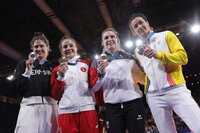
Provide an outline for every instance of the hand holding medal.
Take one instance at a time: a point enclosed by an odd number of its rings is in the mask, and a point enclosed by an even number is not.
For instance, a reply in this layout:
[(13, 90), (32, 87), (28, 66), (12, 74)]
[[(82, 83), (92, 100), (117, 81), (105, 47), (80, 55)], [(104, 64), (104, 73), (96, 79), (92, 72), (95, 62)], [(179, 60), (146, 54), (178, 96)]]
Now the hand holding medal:
[(26, 61), (26, 67), (28, 70), (32, 70), (33, 66), (34, 68), (33, 64), (35, 60), (36, 60), (38, 56), (35, 52), (31, 52), (30, 54), (29, 52), (28, 59)]
[(60, 64), (58, 70), (60, 76), (63, 77), (64, 77), (65, 73), (68, 69), (67, 62), (68, 64), (68, 58), (67, 58), (64, 56), (62, 56), (62, 57), (58, 59), (58, 61)]
[(107, 67), (109, 63), (108, 62), (108, 56), (105, 54), (101, 54), (99, 60), (98, 66), (97, 70), (100, 75), (104, 75), (105, 73), (105, 67)]

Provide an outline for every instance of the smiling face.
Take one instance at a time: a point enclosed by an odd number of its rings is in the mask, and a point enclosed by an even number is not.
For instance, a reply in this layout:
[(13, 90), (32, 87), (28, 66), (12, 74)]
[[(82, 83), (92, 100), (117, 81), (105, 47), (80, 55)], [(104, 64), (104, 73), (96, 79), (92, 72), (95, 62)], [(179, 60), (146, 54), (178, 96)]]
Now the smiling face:
[(70, 39), (64, 39), (61, 44), (61, 51), (60, 49), (61, 54), (65, 56), (70, 59), (77, 55), (77, 48), (75, 42)]
[(37, 54), (39, 60), (43, 60), (47, 58), (49, 51), (50, 50), (49, 45), (48, 45), (42, 40), (35, 40), (33, 44), (32, 50)]
[(139, 36), (144, 39), (146, 38), (151, 31), (151, 29), (148, 21), (146, 21), (141, 17), (137, 17), (132, 20), (130, 25), (133, 31)]
[(102, 36), (102, 44), (107, 52), (111, 54), (115, 53), (118, 49), (119, 45), (119, 41), (117, 35), (112, 31), (107, 31), (103, 33)]

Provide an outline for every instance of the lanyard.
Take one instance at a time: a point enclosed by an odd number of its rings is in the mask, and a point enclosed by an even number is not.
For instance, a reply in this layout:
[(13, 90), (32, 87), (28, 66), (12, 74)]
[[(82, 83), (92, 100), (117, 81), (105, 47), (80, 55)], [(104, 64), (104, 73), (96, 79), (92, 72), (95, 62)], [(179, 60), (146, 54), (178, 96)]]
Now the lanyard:
[(154, 32), (152, 32), (144, 39), (146, 40), (143, 40), (142, 44), (143, 44), (149, 40), (154, 34)]
[(120, 52), (118, 50), (115, 54), (108, 59), (108, 62), (110, 62), (115, 59), (120, 55)]
[(47, 60), (44, 60), (38, 63), (41, 64), (39, 65), (43, 65)]

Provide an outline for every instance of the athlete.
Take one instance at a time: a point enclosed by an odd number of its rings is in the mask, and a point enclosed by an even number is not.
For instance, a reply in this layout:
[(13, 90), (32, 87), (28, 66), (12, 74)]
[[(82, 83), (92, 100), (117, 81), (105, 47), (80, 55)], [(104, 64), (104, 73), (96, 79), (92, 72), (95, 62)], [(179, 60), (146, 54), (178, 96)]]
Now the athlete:
[(91, 89), (92, 83), (96, 80), (90, 81), (90, 60), (80, 59), (77, 55), (77, 47), (76, 42), (72, 37), (64, 36), (61, 40), (59, 46), (60, 51), (65, 61), (61, 62), (59, 66), (55, 67), (52, 73), (51, 80), (51, 84), (52, 88), (51, 93), (54, 98), (59, 101), (59, 116), (58, 120), (60, 128), (62, 133), (98, 133), (98, 123), (97, 114), (95, 110), (95, 100), (93, 96), (93, 93)]
[(136, 13), (131, 16), (129, 20), (129, 25), (132, 32), (136, 34), (143, 39), (143, 43), (135, 49), (135, 54), (141, 66), (145, 72), (147, 76), (145, 81), (146, 91), (146, 95), (147, 101), (156, 124), (158, 128), (160, 133), (177, 133), (173, 117), (173, 111), (184, 121), (193, 133), (200, 133), (200, 110), (197, 104), (192, 97), (190, 90), (187, 89), (182, 71), (182, 65), (186, 65), (188, 61), (187, 54), (179, 40), (171, 31), (166, 31), (155, 33), (152, 29), (147, 19), (144, 15), (140, 13)]
[(50, 88), (50, 79), (52, 68), (51, 63), (47, 59), (48, 54), (50, 50), (49, 42), (43, 33), (37, 32), (34, 36), (31, 41), (31, 48), (35, 54), (35, 56), (30, 56), (30, 58), (25, 61), (20, 61), (17, 66), (14, 73), (14, 78), (12, 82), (13, 86), (17, 91), (23, 98), (21, 102), (21, 105), (15, 130), (15, 133), (57, 133), (58, 129), (57, 116), (57, 102), (51, 97)]
[[(145, 133), (145, 128), (144, 124), (145, 124), (144, 108), (142, 100), (142, 93), (138, 87), (137, 82), (143, 74), (139, 67), (137, 65), (132, 55), (129, 54), (123, 51), (120, 46), (120, 42), (118, 34), (116, 30), (112, 28), (108, 28), (102, 32), (102, 44), (104, 48), (103, 55), (104, 53), (104, 57), (98, 61), (94, 61), (92, 67), (97, 69), (97, 74), (98, 72), (99, 77), (93, 89), (95, 91), (100, 90), (98, 89), (103, 88), (104, 92), (104, 98), (106, 105), (106, 127), (108, 133), (124, 133), (127, 127), (129, 133)], [(107, 61), (106, 59), (105, 55), (107, 57)]]

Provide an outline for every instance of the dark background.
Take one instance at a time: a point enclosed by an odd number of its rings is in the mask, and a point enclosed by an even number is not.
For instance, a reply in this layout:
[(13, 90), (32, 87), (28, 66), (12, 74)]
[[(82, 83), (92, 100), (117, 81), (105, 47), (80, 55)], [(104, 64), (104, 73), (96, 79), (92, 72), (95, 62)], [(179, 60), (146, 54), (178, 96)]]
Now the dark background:
[[(0, 0), (0, 55), (1, 59), (0, 72), (0, 78), (5, 74), (11, 72), (15, 66), (18, 60), (25, 58), (31, 52), (30, 47), (30, 41), (33, 35), (33, 33), (39, 31), (44, 33), (47, 37), (49, 39), (52, 50), (48, 59), (55, 61), (59, 58), (60, 54), (57, 47), (60, 39), (65, 34), (70, 35), (75, 38), (82, 48), (80, 48), (80, 53), (88, 56), (88, 58), (93, 59), (94, 54), (99, 54), (101, 51), (101, 32), (108, 27), (114, 27), (120, 34), (120, 40), (121, 38), (123, 48), (126, 41), (135, 39), (132, 36), (128, 26), (128, 19), (131, 14), (137, 12), (143, 12), (148, 18), (152, 27), (156, 31), (171, 30), (175, 33), (179, 32), (180, 33), (179, 37), (189, 56), (189, 62), (187, 66), (184, 66), (184, 72), (187, 74), (194, 73), (198, 73), (199, 63), (198, 59), (200, 50), (199, 48), (200, 34), (193, 34), (189, 31), (192, 24), (196, 22), (200, 21), (200, 0), (123, 0), (45, 0)], [(60, 23), (56, 26), (52, 21), (56, 20), (59, 20), (64, 28), (60, 28)], [(42, 6), (46, 6), (50, 10), (43, 10)], [(132, 53), (132, 50), (125, 48), (125, 50)], [(103, 7), (103, 13), (99, 9)]]
[[(133, 49), (127, 49), (124, 45), (127, 40), (135, 41), (136, 37), (133, 38), (128, 26), (128, 20), (130, 15), (137, 12), (141, 12), (145, 14), (155, 31), (171, 30), (175, 33), (181, 33), (178, 37), (187, 51), (189, 59), (189, 64), (183, 67), (183, 71), (187, 81), (187, 86), (192, 92), (193, 96), (198, 100), (200, 92), (199, 81), (200, 73), (199, 69), (200, 63), (199, 59), (200, 57), (200, 34), (192, 34), (190, 31), (190, 27), (195, 23), (200, 22), (200, 0), (0, 0), (0, 57), (1, 61), (0, 68), (0, 95), (14, 98), (18, 98), (15, 92), (10, 86), (10, 82), (5, 78), (9, 75), (12, 74), (18, 61), (26, 58), (31, 51), (30, 48), (30, 41), (34, 32), (43, 32), (47, 37), (49, 39), (52, 50), (48, 59), (55, 63), (60, 56), (58, 45), (59, 41), (64, 34), (72, 36), (79, 44), (79, 53), (86, 56), (90, 59), (93, 59), (95, 54), (100, 54), (102, 49), (101, 44), (101, 32), (108, 27), (114, 27), (119, 33), (123, 48), (128, 52), (133, 53)], [(0, 130), (1, 133), (12, 132), (17, 115), (18, 105), (0, 102), (0, 122), (1, 120), (0, 126), (7, 125), (11, 127), (10, 131)]]

